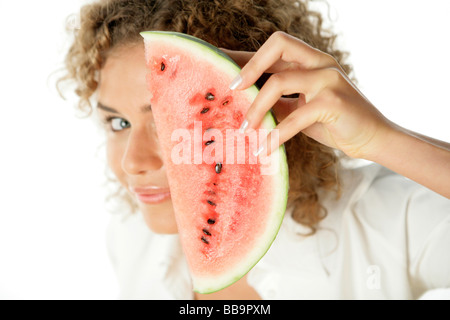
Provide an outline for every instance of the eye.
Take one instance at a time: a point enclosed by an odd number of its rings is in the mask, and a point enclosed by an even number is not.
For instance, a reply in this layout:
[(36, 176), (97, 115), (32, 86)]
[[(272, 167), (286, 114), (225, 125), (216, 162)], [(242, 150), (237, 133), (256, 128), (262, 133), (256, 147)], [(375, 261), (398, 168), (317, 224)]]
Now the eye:
[(105, 120), (109, 123), (110, 123), (111, 130), (115, 132), (124, 130), (125, 129), (130, 127), (131, 125), (128, 121), (122, 118), (116, 117), (110, 117)]

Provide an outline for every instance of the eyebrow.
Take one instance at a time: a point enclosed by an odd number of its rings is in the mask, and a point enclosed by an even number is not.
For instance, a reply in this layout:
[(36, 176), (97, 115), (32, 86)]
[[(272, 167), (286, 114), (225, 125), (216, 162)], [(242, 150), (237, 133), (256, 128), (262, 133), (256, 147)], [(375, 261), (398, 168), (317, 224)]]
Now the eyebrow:
[[(97, 102), (97, 108), (98, 108), (111, 113), (120, 114), (120, 112), (110, 107), (104, 105), (100, 102)], [(145, 105), (139, 108), (141, 113), (146, 113), (152, 111), (151, 105)]]
[(116, 110), (112, 108), (106, 106), (99, 102), (97, 104), (97, 108), (101, 109), (108, 112), (113, 113), (119, 114), (120, 113)]
[(152, 110), (152, 108), (150, 104), (148, 105), (142, 106), (140, 109), (141, 113), (145, 113), (153, 111)]

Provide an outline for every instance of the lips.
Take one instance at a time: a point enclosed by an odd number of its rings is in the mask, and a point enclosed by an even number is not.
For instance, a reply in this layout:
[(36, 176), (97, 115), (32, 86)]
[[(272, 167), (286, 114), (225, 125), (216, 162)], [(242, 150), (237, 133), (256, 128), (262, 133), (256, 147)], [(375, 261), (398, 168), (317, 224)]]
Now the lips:
[(156, 204), (164, 202), (170, 198), (170, 189), (157, 186), (146, 186), (142, 187), (130, 187), (131, 192), (135, 194), (138, 200), (144, 203), (149, 204)]

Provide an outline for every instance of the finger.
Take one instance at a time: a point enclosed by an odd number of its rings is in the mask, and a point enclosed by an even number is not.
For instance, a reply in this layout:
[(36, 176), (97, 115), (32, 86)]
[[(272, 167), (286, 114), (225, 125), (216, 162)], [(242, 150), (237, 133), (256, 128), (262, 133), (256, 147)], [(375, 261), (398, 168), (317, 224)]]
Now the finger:
[(329, 55), (320, 51), (310, 46), (303, 41), (287, 34), (283, 32), (276, 32), (267, 40), (242, 69), (238, 78), (234, 80), (230, 86), (233, 89), (243, 89), (247, 88), (251, 85), (268, 69), (280, 60), (286, 63), (296, 64), (305, 69), (313, 69), (338, 66), (336, 60)]
[(284, 143), (293, 137), (298, 133), (306, 129), (315, 123), (320, 119), (321, 107), (318, 101), (315, 100), (297, 109), (290, 114), (272, 130), (264, 140), (260, 144), (258, 150), (253, 154), (256, 156), (269, 156), (272, 152), (280, 147)]
[(278, 100), (272, 108), (272, 109), (277, 121), (280, 122), (284, 120), (287, 116), (298, 108), (306, 104), (304, 95), (300, 94), (298, 98), (283, 98), (283, 97)]
[(242, 68), (253, 56), (256, 53), (247, 51), (241, 51), (231, 50), (223, 48), (219, 49), (224, 52), (226, 54), (233, 60)]
[[(255, 52), (243, 51), (238, 51), (221, 48), (219, 49), (223, 51), (231, 58), (242, 68), (246, 65), (251, 58), (255, 55)], [(265, 73), (276, 73), (287, 70), (291, 68), (292, 68), (292, 63), (285, 62), (281, 60), (279, 60), (265, 70)]]
[[(317, 70), (287, 71), (272, 75), (259, 92), (246, 114), (244, 123), (241, 126), (241, 131), (245, 131), (246, 129), (257, 128), (268, 111), (277, 104), (281, 96), (296, 93), (301, 93), (305, 103), (311, 101), (327, 84), (328, 77), (327, 76), (329, 71), (326, 69)], [(277, 106), (278, 110), (282, 104)]]

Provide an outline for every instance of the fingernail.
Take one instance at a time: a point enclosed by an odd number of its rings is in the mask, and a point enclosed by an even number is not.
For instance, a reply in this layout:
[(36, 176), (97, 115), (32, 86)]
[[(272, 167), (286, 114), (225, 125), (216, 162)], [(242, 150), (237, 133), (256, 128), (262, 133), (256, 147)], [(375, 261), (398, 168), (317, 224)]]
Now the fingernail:
[(235, 90), (242, 82), (242, 78), (239, 73), (234, 79), (229, 86), (229, 87), (231, 90)]
[(260, 153), (261, 155), (261, 153), (264, 149), (264, 147), (265, 146), (261, 145), (258, 150), (254, 153), (253, 154), (256, 158)]
[(239, 134), (240, 132), (241, 134), (244, 133), (247, 128), (249, 124), (247, 120), (244, 120), (239, 130)]

